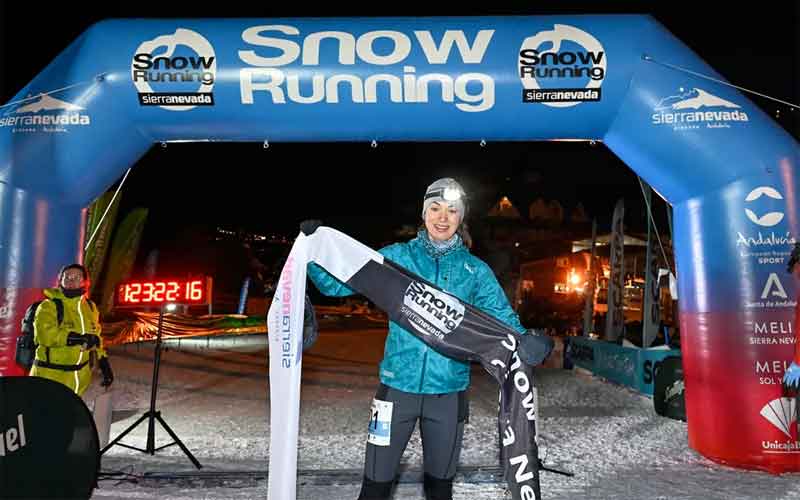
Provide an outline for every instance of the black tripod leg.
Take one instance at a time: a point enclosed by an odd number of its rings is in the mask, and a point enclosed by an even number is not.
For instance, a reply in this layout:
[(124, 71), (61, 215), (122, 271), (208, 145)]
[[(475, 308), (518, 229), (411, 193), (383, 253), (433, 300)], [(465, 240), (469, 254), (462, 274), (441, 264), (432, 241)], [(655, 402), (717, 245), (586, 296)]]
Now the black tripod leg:
[(199, 462), (194, 456), (186, 447), (178, 437), (163, 419), (160, 414), (160, 412), (156, 412), (155, 417), (161, 424), (175, 442), (182, 450), (192, 462), (197, 469), (201, 469), (203, 467)]
[(105, 453), (109, 449), (123, 438), (147, 418), (148, 418), (150, 413), (146, 412), (136, 421), (118, 436), (112, 441), (103, 448), (100, 452), (101, 455)]

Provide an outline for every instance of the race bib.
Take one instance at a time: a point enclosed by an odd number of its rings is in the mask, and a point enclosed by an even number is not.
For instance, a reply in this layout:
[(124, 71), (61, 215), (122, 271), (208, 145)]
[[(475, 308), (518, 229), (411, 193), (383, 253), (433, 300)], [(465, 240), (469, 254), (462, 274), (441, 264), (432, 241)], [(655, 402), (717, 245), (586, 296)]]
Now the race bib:
[(377, 446), (390, 446), (391, 424), (393, 407), (393, 403), (376, 399), (373, 399), (370, 411), (369, 432), (367, 442)]

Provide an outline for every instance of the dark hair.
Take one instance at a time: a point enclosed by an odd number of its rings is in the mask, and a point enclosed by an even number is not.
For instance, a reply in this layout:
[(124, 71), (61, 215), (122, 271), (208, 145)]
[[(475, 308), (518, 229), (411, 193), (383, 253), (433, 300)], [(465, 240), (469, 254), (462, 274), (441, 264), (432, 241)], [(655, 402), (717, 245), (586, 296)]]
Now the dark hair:
[(87, 271), (86, 267), (78, 263), (75, 263), (64, 266), (59, 272), (58, 277), (58, 282), (60, 286), (62, 279), (65, 272), (71, 269), (80, 269), (82, 273), (83, 280), (88, 280), (89, 278), (88, 269)]
[(790, 258), (787, 264), (787, 272), (792, 273), (796, 264), (800, 261), (800, 242), (796, 242), (793, 247), (790, 254)]
[(473, 245), (473, 241), (471, 236), (469, 232), (468, 226), (466, 222), (462, 222), (459, 226), (456, 232), (460, 235), (465, 246), (469, 249), (471, 249)]

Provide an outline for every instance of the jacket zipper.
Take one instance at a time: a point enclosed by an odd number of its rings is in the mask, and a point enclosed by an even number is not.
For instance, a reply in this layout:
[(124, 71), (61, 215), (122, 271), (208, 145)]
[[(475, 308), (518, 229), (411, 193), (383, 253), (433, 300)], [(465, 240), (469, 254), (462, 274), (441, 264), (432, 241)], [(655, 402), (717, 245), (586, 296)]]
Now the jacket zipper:
[[(422, 367), (420, 383), (418, 390), (421, 393), (424, 382), (424, 378), (427, 359), (428, 354), (428, 350), (427, 346), (424, 346), (425, 351), (424, 351)], [(439, 259), (435, 257), (435, 278), (434, 283), (438, 288), (439, 268)]]

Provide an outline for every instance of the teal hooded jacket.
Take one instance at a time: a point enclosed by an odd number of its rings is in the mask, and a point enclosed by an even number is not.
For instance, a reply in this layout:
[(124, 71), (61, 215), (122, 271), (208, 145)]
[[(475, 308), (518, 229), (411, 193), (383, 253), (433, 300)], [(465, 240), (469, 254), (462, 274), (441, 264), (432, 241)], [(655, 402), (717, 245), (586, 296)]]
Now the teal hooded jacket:
[[(520, 322), (518, 316), (511, 307), (503, 290), (489, 266), (471, 253), (460, 241), (438, 257), (436, 251), (428, 240), (427, 233), (423, 230), (410, 242), (393, 244), (378, 250), (382, 255), (405, 269), (426, 279), (440, 288), (501, 321), (523, 334), (527, 332)], [(441, 355), (415, 336), (395, 323), (390, 321), (383, 359), (380, 365), (380, 379), (383, 384), (405, 392), (420, 394), (442, 394), (460, 391), (468, 387), (470, 380), (470, 364)], [(357, 293), (316, 264), (309, 264), (308, 275), (322, 294), (330, 296), (345, 296)]]

